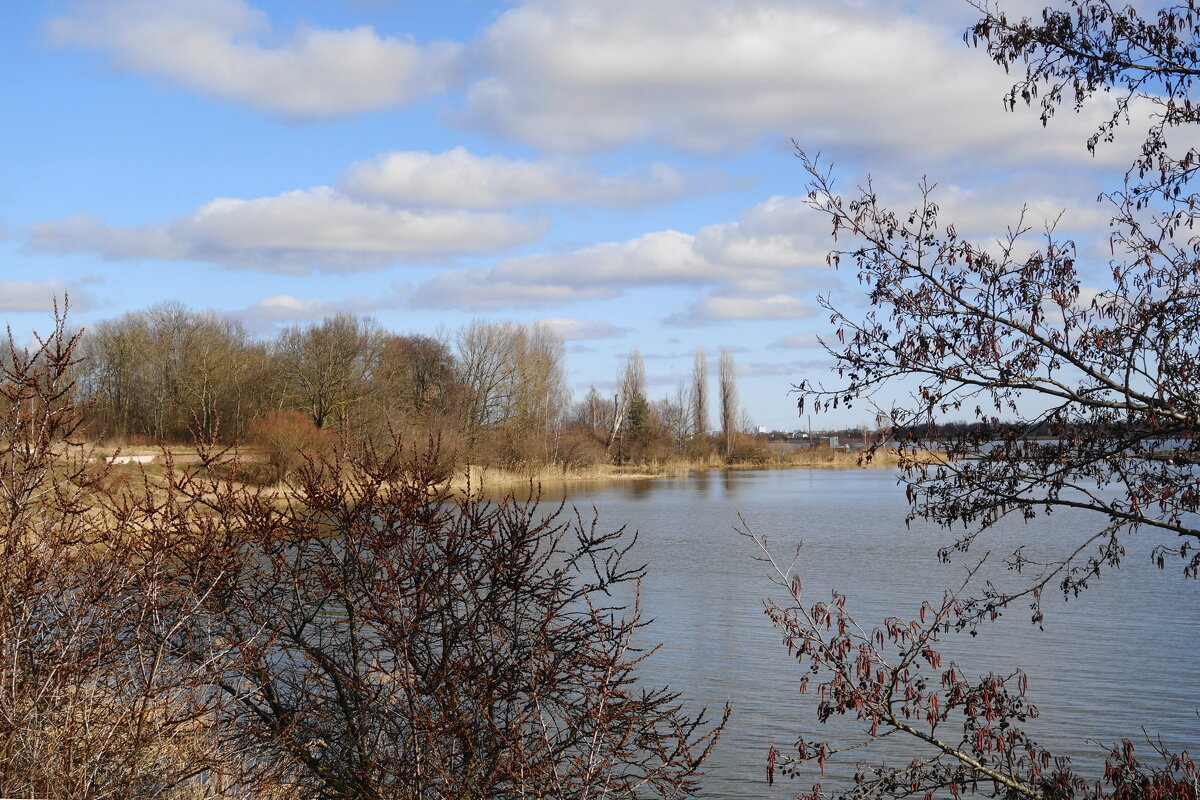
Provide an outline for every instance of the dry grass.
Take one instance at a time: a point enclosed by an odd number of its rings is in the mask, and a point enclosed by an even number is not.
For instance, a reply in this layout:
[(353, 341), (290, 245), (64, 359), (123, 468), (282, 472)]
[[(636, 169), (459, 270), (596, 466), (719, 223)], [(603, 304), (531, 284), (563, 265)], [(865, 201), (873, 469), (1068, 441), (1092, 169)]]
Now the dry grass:
[[(481, 491), (491, 494), (522, 491), (526, 487), (555, 487), (565, 484), (607, 483), (629, 480), (677, 477), (705, 471), (788, 469), (893, 469), (899, 466), (900, 460), (895, 450), (879, 449), (867, 463), (862, 450), (836, 450), (829, 448), (814, 448), (794, 452), (760, 451), (755, 459), (727, 463), (715, 456), (701, 459), (676, 458), (622, 466), (604, 464), (579, 467), (568, 467), (553, 465), (532, 465), (525, 469), (509, 470), (491, 467), (469, 466), (450, 481), (450, 487), (457, 491)], [(930, 451), (920, 456), (934, 462), (940, 458), (940, 453)]]
[[(900, 463), (895, 449), (879, 449), (869, 462), (864, 462), (865, 451), (821, 447), (794, 451), (754, 450), (752, 458), (728, 463), (715, 455), (697, 458), (678, 457), (628, 465), (597, 464), (584, 466), (536, 465), (513, 469), (473, 465), (457, 469), (448, 486), (457, 493), (473, 492), (494, 496), (510, 493), (521, 495), (541, 489), (554, 493), (559, 487), (684, 476), (696, 472), (783, 469), (895, 469)], [(158, 455), (152, 462), (108, 465), (109, 487), (136, 486), (164, 487), (167, 480), (162, 448), (144, 446), (122, 447), (118, 451), (123, 455)], [(253, 488), (279, 506), (294, 500), (294, 488), (286, 481), (266, 486), (242, 479), (242, 467), (231, 464), (222, 467), (218, 475), (227, 486)], [(166, 449), (174, 457), (176, 470), (195, 470), (195, 447), (175, 446)], [(118, 452), (117, 446), (96, 447), (93, 454), (100, 459)], [(261, 454), (243, 449), (238, 452), (245, 461), (258, 461)], [(940, 453), (930, 452), (926, 455), (931, 461), (940, 459)]]

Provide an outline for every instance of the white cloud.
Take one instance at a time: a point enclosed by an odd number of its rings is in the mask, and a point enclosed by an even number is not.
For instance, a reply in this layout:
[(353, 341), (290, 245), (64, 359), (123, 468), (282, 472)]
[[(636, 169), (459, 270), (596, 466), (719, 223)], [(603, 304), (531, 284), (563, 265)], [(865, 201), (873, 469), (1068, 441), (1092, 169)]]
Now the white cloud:
[(326, 188), (285, 192), (277, 196), (251, 200), (217, 199), (205, 205), (195, 214), (170, 226), (175, 235), (204, 247), (238, 250), (357, 252), (424, 257), (444, 253), (470, 253), (489, 252), (536, 238), (541, 233), (532, 226), (517, 223), (510, 217), (494, 214), (475, 214), (453, 211), (412, 211), (354, 201)]
[(473, 310), (492, 310), (506, 308), (525, 308), (555, 306), (583, 300), (607, 299), (620, 294), (618, 290), (607, 287), (582, 287), (561, 283), (525, 283), (497, 279), (486, 270), (456, 270), (445, 272), (417, 287), (408, 298), (409, 306), (420, 308), (453, 308)]
[(61, 280), (48, 279), (40, 281), (0, 280), (0, 312), (43, 312), (52, 310), (56, 299), (61, 310), (65, 297), (69, 297), (70, 307), (76, 311), (85, 310), (93, 305), (92, 299), (83, 291), (69, 286)]
[(403, 39), (381, 35), (368, 26), (336, 30), (299, 26), (289, 38), (274, 31), (265, 13), (240, 0), (80, 0), (68, 12), (47, 22), (51, 40), (57, 44), (89, 47), (108, 53), (117, 68), (158, 77), (208, 95), (295, 117), (325, 117), (397, 106), (443, 90), (460, 75), (460, 46), (444, 42), (422, 46)]
[(732, 266), (711, 261), (697, 251), (695, 236), (671, 230), (649, 233), (631, 240), (597, 244), (568, 253), (549, 253), (505, 259), (492, 268), (490, 276), (497, 279), (532, 283), (558, 280), (580, 285), (627, 287), (631, 286), (705, 282), (735, 276)]
[(956, 29), (943, 29), (892, 10), (807, 0), (607, 0), (529, 0), (501, 15), (482, 36), (477, 51), (490, 73), (470, 86), (462, 116), (468, 123), (556, 152), (585, 152), (617, 148), (634, 142), (653, 142), (703, 152), (748, 148), (763, 139), (794, 137), (810, 148), (835, 147), (839, 153), (871, 147), (877, 158), (900, 156), (925, 165), (973, 155), (995, 162), (1089, 157), (1082, 143), (1100, 119), (1100, 110), (1062, 116), (1044, 130), (1033, 113), (1005, 113), (1001, 100), (1011, 80), (982, 53), (965, 48)]
[(604, 321), (557, 317), (539, 319), (538, 321), (557, 333), (561, 338), (567, 341), (606, 339), (623, 337), (628, 333), (628, 329), (619, 327), (609, 322)]
[[(797, 293), (834, 290), (844, 283), (838, 274), (826, 268), (826, 254), (838, 244), (829, 237), (829, 219), (808, 207), (806, 197), (775, 196), (746, 210), (737, 221), (703, 226), (693, 234), (672, 230), (655, 231), (628, 240), (597, 243), (568, 252), (525, 255), (503, 259), (488, 269), (442, 275), (417, 290), (421, 303), (477, 308), (497, 308), (612, 296), (632, 288), (656, 286), (720, 286), (720, 292), (671, 317), (677, 324), (694, 325), (732, 319), (791, 318), (810, 315), (812, 308), (795, 297)], [(1091, 193), (1090, 184), (1067, 188), (1012, 182), (970, 190), (956, 185), (938, 188), (933, 199), (942, 206), (942, 223), (955, 223), (962, 234), (993, 237), (1002, 234), (1020, 209), (1020, 197), (1027, 198), (1030, 221), (1080, 203), (1080, 198)], [(1078, 230), (1095, 231), (1106, 218), (1089, 198), (1070, 218)], [(903, 210), (917, 196), (914, 187), (895, 185), (888, 188)]]
[[(969, 186), (948, 182), (934, 184), (930, 199), (937, 204), (941, 226), (953, 223), (960, 236), (985, 242), (1003, 237), (1009, 228), (1018, 226), (1024, 208), (1024, 224), (1036, 234), (1044, 231), (1045, 225), (1059, 221), (1059, 232), (1068, 231), (1080, 235), (1095, 235), (1107, 231), (1112, 214), (1111, 206), (1096, 200), (1102, 188), (1095, 180), (1085, 176), (1044, 173), (1023, 173)], [(916, 207), (922, 201), (917, 186), (886, 178), (875, 180), (872, 187), (884, 205), (899, 213)]]
[(340, 300), (332, 300), (321, 298), (301, 299), (289, 294), (277, 294), (262, 299), (238, 311), (230, 312), (228, 316), (252, 322), (290, 322), (320, 319), (342, 313), (365, 314), (399, 305), (403, 301), (399, 295), (376, 297), (357, 296)]
[(615, 296), (635, 287), (723, 285), (742, 294), (777, 294), (812, 282), (799, 271), (814, 266), (827, 276), (824, 259), (827, 243), (824, 230), (816, 231), (821, 218), (813, 212), (801, 218), (794, 198), (776, 198), (749, 209), (740, 221), (702, 227), (695, 235), (672, 230), (651, 232), (629, 240), (599, 243), (564, 253), (545, 253), (507, 258), (488, 269), (442, 274), (418, 288), (413, 299), (421, 304), (475, 308), (497, 308)]
[(174, 239), (166, 228), (161, 226), (109, 226), (99, 217), (89, 214), (75, 214), (61, 220), (36, 223), (28, 230), (27, 248), (36, 251), (63, 254), (79, 252), (92, 252), (108, 260), (143, 259), (182, 259), (188, 257), (190, 251), (186, 244)]
[(29, 228), (28, 248), (59, 253), (92, 252), (111, 260), (146, 258), (209, 261), (231, 267), (303, 274), (315, 268), (326, 271), (345, 271), (375, 268), (395, 261), (436, 260), (458, 255), (493, 253), (541, 238), (545, 224), (525, 222), (504, 214), (455, 211), (415, 211), (353, 200), (326, 186), (249, 200), (222, 198), (207, 203), (191, 215), (160, 226), (112, 227), (95, 217), (80, 215), (58, 221), (37, 223)]
[(340, 184), (347, 195), (417, 206), (505, 209), (536, 203), (567, 203), (600, 206), (637, 207), (671, 201), (687, 193), (717, 188), (724, 182), (715, 174), (699, 180), (687, 176), (674, 167), (659, 163), (652, 164), (644, 173), (606, 177), (567, 161), (532, 162), (496, 156), (479, 156), (459, 147), (437, 154), (421, 151), (392, 152), (350, 165)]
[(795, 333), (776, 340), (768, 346), (772, 349), (794, 349), (817, 348), (822, 347), (817, 333)]
[(668, 316), (663, 322), (683, 326), (697, 326), (734, 320), (796, 319), (811, 316), (814, 312), (813, 306), (802, 298), (784, 294), (762, 297), (738, 297), (719, 295), (710, 295), (690, 305), (682, 311)]

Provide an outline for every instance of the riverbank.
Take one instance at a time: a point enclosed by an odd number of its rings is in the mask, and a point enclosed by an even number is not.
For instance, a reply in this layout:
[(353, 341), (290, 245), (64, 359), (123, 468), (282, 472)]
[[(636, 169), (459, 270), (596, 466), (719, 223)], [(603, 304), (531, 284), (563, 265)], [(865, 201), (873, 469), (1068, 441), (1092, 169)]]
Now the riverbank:
[[(482, 466), (469, 466), (451, 481), (451, 487), (457, 491), (483, 490), (489, 493), (528, 486), (552, 487), (564, 484), (583, 484), (679, 477), (701, 472), (750, 471), (785, 469), (819, 469), (842, 470), (871, 469), (896, 469), (900, 463), (897, 453), (890, 449), (879, 449), (867, 463), (864, 451), (815, 448), (798, 452), (770, 453), (758, 459), (728, 463), (717, 458), (701, 459), (676, 459), (624, 465), (601, 464), (575, 467), (563, 465), (534, 465), (524, 468), (510, 469)], [(938, 454), (930, 451), (928, 459), (937, 460)]]
[[(853, 470), (894, 469), (900, 465), (896, 450), (881, 448), (866, 462), (866, 451), (824, 447), (795, 451), (760, 451), (755, 458), (729, 463), (715, 456), (703, 458), (679, 458), (624, 465), (601, 464), (587, 465), (529, 465), (512, 468), (472, 465), (456, 468), (447, 486), (456, 493), (481, 493), (490, 496), (541, 489), (557, 494), (563, 486), (595, 485), (628, 481), (673, 478), (704, 472), (750, 471), (788, 469)], [(108, 469), (117, 484), (127, 482), (137, 476), (159, 485), (165, 478), (168, 456), (175, 469), (196, 470), (201, 459), (194, 447), (180, 446), (161, 448), (139, 446), (96, 448), (92, 457), (95, 462), (108, 462)], [(251, 447), (224, 455), (216, 465), (217, 476), (231, 484), (253, 486), (284, 501), (293, 494), (288, 481), (264, 482), (260, 477), (267, 460), (263, 453)], [(930, 451), (929, 460), (937, 460), (938, 454)]]

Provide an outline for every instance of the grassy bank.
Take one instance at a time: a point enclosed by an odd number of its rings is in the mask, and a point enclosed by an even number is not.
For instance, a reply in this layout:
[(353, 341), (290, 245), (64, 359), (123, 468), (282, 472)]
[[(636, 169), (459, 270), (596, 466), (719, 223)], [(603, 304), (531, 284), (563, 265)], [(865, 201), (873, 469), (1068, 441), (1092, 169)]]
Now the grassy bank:
[[(717, 471), (741, 471), (781, 469), (892, 469), (899, 465), (898, 455), (892, 450), (878, 450), (869, 463), (863, 463), (864, 452), (821, 448), (792, 452), (767, 452), (755, 458), (729, 463), (715, 457), (700, 459), (679, 458), (624, 465), (605, 464), (581, 466), (551, 465), (534, 465), (512, 469), (482, 466), (469, 466), (452, 480), (451, 486), (460, 491), (483, 488), (488, 491), (518, 489), (531, 484), (544, 487), (554, 487), (561, 484), (596, 483), (681, 476), (696, 472)], [(936, 454), (929, 453), (930, 459), (937, 458)]]
[[(758, 449), (751, 458), (729, 462), (712, 455), (700, 458), (675, 458), (622, 465), (602, 464), (586, 465), (532, 464), (508, 468), (474, 465), (456, 468), (449, 487), (458, 492), (483, 492), (491, 496), (511, 492), (522, 494), (526, 488), (540, 487), (549, 494), (558, 494), (562, 487), (681, 476), (699, 472), (765, 470), (772, 469), (893, 469), (900, 462), (894, 450), (880, 449), (869, 462), (864, 463), (864, 451), (834, 449), (826, 447), (785, 452)], [(95, 448), (94, 456), (98, 461), (118, 454), (123, 457), (154, 457), (152, 461), (112, 464), (108, 471), (116, 484), (145, 480), (160, 486), (165, 478), (167, 452), (178, 470), (198, 469), (195, 447), (173, 446), (166, 449), (142, 446)], [(287, 481), (266, 484), (252, 478), (263, 474), (265, 454), (252, 448), (244, 448), (236, 454), (239, 464), (227, 462), (218, 468), (231, 484), (247, 482), (285, 501), (292, 493)]]

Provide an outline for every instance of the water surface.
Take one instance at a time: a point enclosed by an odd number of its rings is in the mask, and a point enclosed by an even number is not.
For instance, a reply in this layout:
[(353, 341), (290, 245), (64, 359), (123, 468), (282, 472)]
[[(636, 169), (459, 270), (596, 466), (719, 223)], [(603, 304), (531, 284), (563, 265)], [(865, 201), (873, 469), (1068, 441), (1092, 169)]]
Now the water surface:
[[(635, 557), (650, 564), (641, 592), (644, 614), (655, 619), (643, 640), (664, 642), (642, 673), (649, 680), (672, 685), (697, 704), (718, 707), (729, 699), (735, 712), (707, 772), (706, 798), (788, 797), (807, 790), (819, 775), (765, 786), (765, 757), (772, 744), (785, 751), (802, 735), (810, 740), (836, 738), (838, 731), (816, 723), (814, 692), (798, 693), (800, 670), (763, 613), (762, 598), (783, 593), (769, 582), (766, 565), (754, 560), (754, 545), (734, 532), (739, 513), (784, 558), (802, 541), (800, 571), (809, 602), (825, 597), (833, 587), (849, 596), (848, 607), (867, 628), (888, 615), (914, 617), (922, 600), (939, 601), (944, 587), (961, 582), (966, 556), (942, 566), (934, 554), (948, 534), (917, 524), (905, 529), (905, 496), (891, 470), (782, 470), (757, 472), (701, 473), (687, 478), (643, 480), (571, 489), (570, 502), (583, 510), (595, 506), (604, 527), (630, 526), (641, 530)], [(1093, 763), (1099, 751), (1087, 739), (1139, 738), (1142, 724), (1176, 748), (1200, 745), (1200, 702), (1195, 693), (1200, 647), (1200, 584), (1182, 578), (1177, 563), (1161, 571), (1149, 565), (1153, 533), (1129, 541), (1129, 554), (1120, 571), (1108, 573), (1081, 597), (1068, 602), (1056, 595), (1044, 599), (1045, 631), (1031, 625), (1024, 607), (985, 627), (976, 638), (954, 635), (945, 647), (973, 676), (1020, 665), (1030, 674), (1029, 694), (1043, 716), (1029, 727), (1042, 744), (1081, 763)], [(1085, 514), (1057, 512), (1032, 523), (1006, 525), (985, 543), (995, 551), (984, 570), (998, 581), (1011, 580), (999, 557), (1017, 543), (1028, 542), (1036, 553), (1095, 529), (1097, 521)], [(918, 751), (891, 747), (888, 756), (904, 760)], [(984, 554), (981, 546), (969, 554), (971, 561)]]

